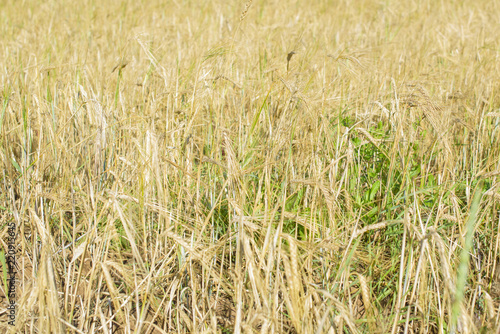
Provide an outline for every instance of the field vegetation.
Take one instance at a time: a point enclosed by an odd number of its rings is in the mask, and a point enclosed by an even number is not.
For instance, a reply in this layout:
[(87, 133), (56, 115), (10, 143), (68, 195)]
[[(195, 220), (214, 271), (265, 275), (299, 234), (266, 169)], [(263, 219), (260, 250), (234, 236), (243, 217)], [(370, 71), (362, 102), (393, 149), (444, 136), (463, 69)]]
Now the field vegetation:
[[(0, 215), (2, 251), (0, 255), (0, 333), (498, 333), (500, 329), (500, 2), (483, 0), (437, 1), (358, 0), (224, 1), (220, 0), (20, 1), (0, 1)], [(16, 267), (7, 262), (9, 228), (15, 224)], [(17, 270), (16, 293), (8, 298), (9, 271)], [(16, 302), (15, 326), (8, 325), (8, 302)]]

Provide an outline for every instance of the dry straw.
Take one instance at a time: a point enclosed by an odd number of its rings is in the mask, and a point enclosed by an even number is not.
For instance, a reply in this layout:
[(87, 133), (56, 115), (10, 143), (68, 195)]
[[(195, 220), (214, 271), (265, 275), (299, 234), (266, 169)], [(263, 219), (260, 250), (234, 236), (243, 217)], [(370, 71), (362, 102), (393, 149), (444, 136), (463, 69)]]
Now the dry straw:
[[(457, 333), (498, 332), (500, 285), (495, 269), (500, 259), (498, 228), (500, 169), (498, 40), (500, 1), (427, 1), (425, 6), (407, 7), (402, 1), (375, 8), (372, 0), (360, 0), (346, 7), (343, 1), (246, 1), (235, 4), (216, 0), (200, 9), (200, 1), (177, 1), (165, 11), (164, 1), (128, 2), (118, 10), (112, 1), (47, 1), (41, 6), (21, 8), (13, 1), (2, 3), (2, 15), (9, 19), (0, 21), (0, 77), (0, 215), (3, 249), (16, 248), (16, 293), (16, 324), (7, 323), (7, 304), (0, 305), (0, 333), (112, 333), (386, 333), (444, 333), (455, 328)], [(5, 275), (0, 282), (0, 300), (7, 301), (10, 257), (0, 251), (0, 267)], [(475, 189), (485, 194), (480, 204), (473, 201)], [(13, 246), (7, 243), (15, 225)], [(52, 20), (54, 11), (66, 20)], [(473, 251), (476, 261), (468, 261)]]

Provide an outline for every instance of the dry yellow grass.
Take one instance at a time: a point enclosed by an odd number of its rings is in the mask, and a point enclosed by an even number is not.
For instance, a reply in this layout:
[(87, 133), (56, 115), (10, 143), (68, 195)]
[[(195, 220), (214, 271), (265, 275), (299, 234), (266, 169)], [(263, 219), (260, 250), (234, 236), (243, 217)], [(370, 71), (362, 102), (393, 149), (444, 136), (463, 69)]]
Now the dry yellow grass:
[[(6, 1), (0, 4), (0, 222), (2, 226), (0, 332), (13, 333), (493, 333), (500, 332), (500, 241), (499, 237), (500, 187), (500, 5), (496, 1), (420, 1), (409, 3), (390, 1), (185, 1), (47, 1)], [(14, 327), (8, 323), (9, 301), (16, 304)], [(9, 265), (8, 248), (15, 249), (15, 268)], [(16, 270), (16, 285), (10, 288), (8, 278)], [(15, 240), (8, 237), (15, 227)], [(7, 298), (9, 288), (16, 293)]]

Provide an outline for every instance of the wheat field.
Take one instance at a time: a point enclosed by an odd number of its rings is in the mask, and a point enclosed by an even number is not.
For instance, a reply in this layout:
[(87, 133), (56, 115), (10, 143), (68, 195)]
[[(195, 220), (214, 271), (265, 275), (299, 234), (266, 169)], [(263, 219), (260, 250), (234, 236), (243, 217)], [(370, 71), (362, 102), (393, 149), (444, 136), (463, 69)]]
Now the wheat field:
[(500, 333), (500, 2), (484, 0), (436, 1), (345, 0), (237, 1), (208, 0), (136, 1), (15, 1), (0, 2), (0, 216), (1, 232), (0, 333)]

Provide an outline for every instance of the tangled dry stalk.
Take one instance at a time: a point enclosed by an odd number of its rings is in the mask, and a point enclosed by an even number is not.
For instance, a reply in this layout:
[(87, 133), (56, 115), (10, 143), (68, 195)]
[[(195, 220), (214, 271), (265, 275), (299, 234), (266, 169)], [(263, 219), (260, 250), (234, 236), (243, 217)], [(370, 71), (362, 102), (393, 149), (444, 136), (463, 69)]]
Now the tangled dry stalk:
[[(499, 211), (500, 207), (500, 10), (498, 2), (485, 0), (396, 2), (370, 1), (247, 1), (69, 1), (4, 1), (0, 6), (0, 90), (0, 222), (2, 227), (0, 332), (13, 333), (495, 333), (500, 331)], [(9, 295), (9, 274), (16, 269), (15, 295)], [(14, 326), (9, 325), (9, 302), (17, 303)], [(7, 257), (9, 246), (15, 248), (15, 267)], [(15, 226), (15, 245), (9, 240), (10, 226)]]

